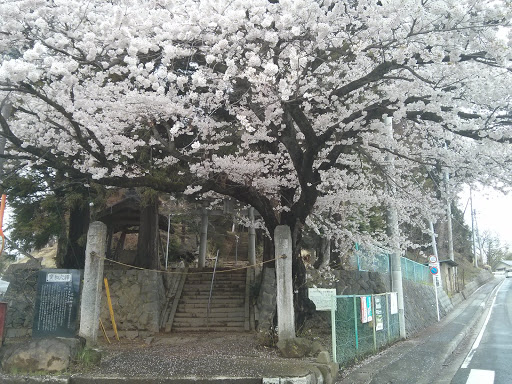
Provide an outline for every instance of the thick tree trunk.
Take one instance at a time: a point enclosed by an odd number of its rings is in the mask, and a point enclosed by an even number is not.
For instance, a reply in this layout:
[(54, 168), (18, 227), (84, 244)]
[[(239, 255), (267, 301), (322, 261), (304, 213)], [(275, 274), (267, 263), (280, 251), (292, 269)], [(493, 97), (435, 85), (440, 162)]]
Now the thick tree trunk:
[(158, 198), (156, 193), (147, 193), (141, 200), (141, 205), (140, 222), (137, 247), (137, 255), (135, 261), (135, 266), (150, 269), (159, 269), (160, 263), (158, 256), (158, 233), (159, 229), (158, 222)]
[(315, 306), (308, 297), (308, 288), (306, 284), (306, 269), (301, 254), (302, 224), (298, 223), (292, 227), (292, 247), (293, 262), (292, 266), (294, 295), (294, 304), (296, 328), (298, 330), (302, 328), (306, 319), (314, 314)]
[(72, 207), (69, 212), (69, 221), (67, 233), (64, 230), (62, 234), (59, 238), (57, 256), (57, 267), (67, 269), (83, 269), (85, 265), (85, 256), (86, 238), (89, 225), (90, 211), (88, 203), (86, 203)]
[(317, 249), (317, 257), (313, 265), (315, 269), (320, 269), (325, 267), (330, 264), (331, 259), (330, 244), (330, 238), (323, 236), (319, 239), (319, 243)]

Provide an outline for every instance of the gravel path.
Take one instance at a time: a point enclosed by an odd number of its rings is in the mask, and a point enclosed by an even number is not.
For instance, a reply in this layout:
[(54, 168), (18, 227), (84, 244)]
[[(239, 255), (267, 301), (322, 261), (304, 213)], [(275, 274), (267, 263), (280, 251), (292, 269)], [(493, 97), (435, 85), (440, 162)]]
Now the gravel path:
[(266, 348), (258, 345), (254, 334), (233, 334), (211, 333), (209, 334), (176, 334), (156, 336), (149, 345), (143, 341), (131, 341), (114, 342), (109, 345), (102, 345), (103, 355), (100, 366), (88, 371), (88, 375), (154, 376), (166, 377), (173, 376), (187, 376), (210, 377), (216, 376), (237, 377), (268, 377), (277, 376), (285, 372), (294, 372), (305, 371), (308, 360), (286, 359), (279, 357), (276, 349)]

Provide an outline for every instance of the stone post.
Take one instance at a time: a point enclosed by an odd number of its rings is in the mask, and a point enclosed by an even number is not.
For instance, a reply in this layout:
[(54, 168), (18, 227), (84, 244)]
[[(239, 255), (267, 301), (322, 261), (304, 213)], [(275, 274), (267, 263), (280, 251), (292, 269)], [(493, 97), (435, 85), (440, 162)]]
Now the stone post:
[(88, 346), (94, 346), (97, 342), (97, 338), (99, 326), (101, 296), (103, 279), (104, 259), (106, 252), (106, 248), (107, 226), (101, 222), (97, 221), (90, 224), (87, 236), (85, 268), (84, 273), (84, 282), (82, 292), (79, 336), (84, 337)]
[(256, 232), (254, 226), (254, 209), (255, 208), (251, 207), (249, 209), (249, 213), (250, 225), (248, 229), (248, 257), (249, 265), (255, 265), (256, 263)]
[(207, 209), (203, 206), (201, 213), (201, 225), (200, 242), (199, 253), (198, 268), (204, 268), (206, 263), (207, 242), (208, 226), (208, 214)]
[(290, 227), (282, 225), (276, 227), (274, 234), (276, 265), (277, 299), (278, 333), (278, 337), (280, 341), (282, 340), (295, 338), (295, 323), (293, 297), (292, 270), (292, 241)]

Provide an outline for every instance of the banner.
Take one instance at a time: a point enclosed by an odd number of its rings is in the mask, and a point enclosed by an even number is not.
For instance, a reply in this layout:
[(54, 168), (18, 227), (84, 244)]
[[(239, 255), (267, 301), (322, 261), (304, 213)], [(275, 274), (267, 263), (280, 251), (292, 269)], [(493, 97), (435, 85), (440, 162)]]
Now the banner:
[(372, 311), (372, 300), (371, 296), (364, 296), (360, 298), (361, 302), (361, 321), (362, 323), (366, 323), (371, 322), (373, 318)]

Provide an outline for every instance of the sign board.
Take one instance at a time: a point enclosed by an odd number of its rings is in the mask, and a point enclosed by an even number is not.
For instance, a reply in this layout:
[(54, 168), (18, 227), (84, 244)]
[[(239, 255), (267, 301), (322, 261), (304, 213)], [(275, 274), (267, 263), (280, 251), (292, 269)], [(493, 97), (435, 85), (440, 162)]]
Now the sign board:
[(438, 262), (438, 258), (434, 255), (430, 255), (428, 259), (428, 260), (430, 264), (434, 264)]
[(439, 270), (437, 266), (431, 266), (430, 269), (431, 274), (436, 275), (438, 274)]
[(383, 314), (383, 310), (382, 299), (386, 299), (386, 297), (384, 296), (380, 296), (376, 295), (374, 298), (375, 302), (375, 331), (379, 331), (384, 329)]
[(74, 337), (76, 333), (76, 324), (79, 300), (80, 278), (80, 270), (62, 269), (46, 269), (39, 271), (37, 286), (37, 292), (32, 333), (32, 337)]
[(308, 288), (308, 296), (311, 301), (315, 304), (317, 311), (330, 311), (332, 304), (332, 297), (336, 295), (336, 289), (312, 288)]
[(393, 314), (397, 314), (398, 312), (398, 299), (397, 292), (391, 292), (390, 299), (390, 313)]
[(372, 321), (373, 320), (372, 309), (372, 297), (370, 296), (362, 296), (364, 297), (360, 297), (361, 303), (361, 322), (363, 323), (367, 323)]

